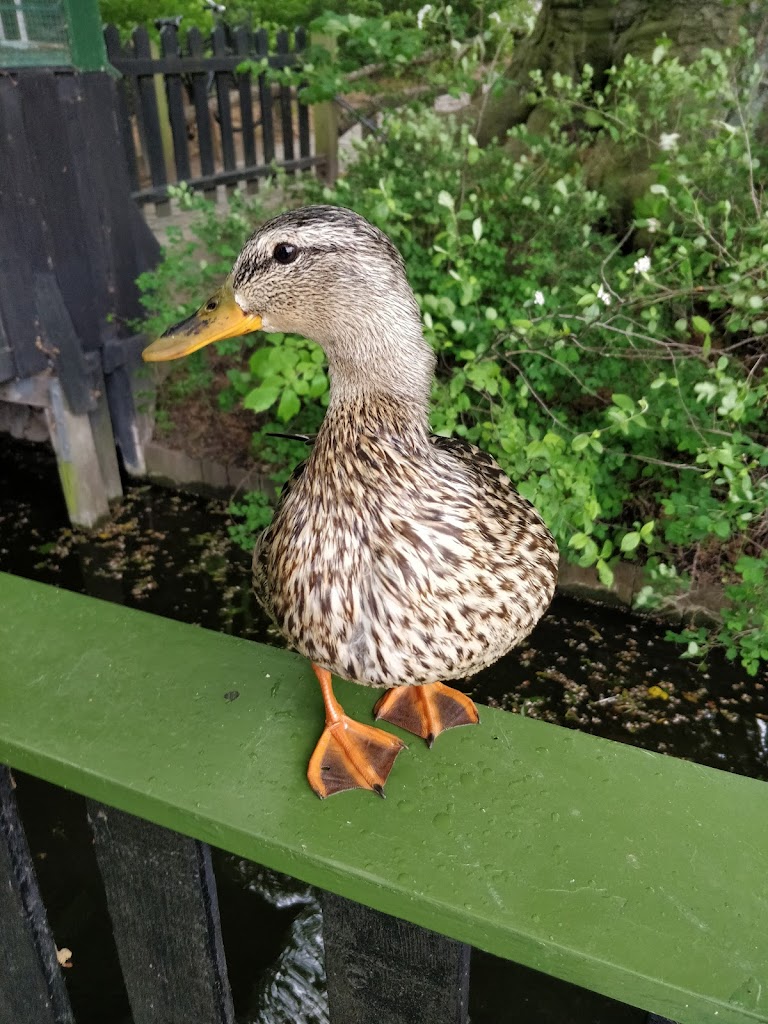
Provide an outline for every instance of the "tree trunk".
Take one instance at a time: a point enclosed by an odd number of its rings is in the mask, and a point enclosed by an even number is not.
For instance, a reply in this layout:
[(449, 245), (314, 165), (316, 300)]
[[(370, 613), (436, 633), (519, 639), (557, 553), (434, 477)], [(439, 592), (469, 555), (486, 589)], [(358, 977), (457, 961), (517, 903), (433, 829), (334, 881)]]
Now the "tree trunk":
[(505, 73), (505, 86), (499, 93), (484, 100), (478, 137), (480, 145), (502, 135), (512, 126), (529, 120), (534, 109), (529, 97), (531, 71), (539, 69), (547, 79), (555, 72), (580, 78), (583, 67), (588, 64), (593, 68), (596, 88), (604, 84), (606, 73), (611, 66), (620, 64), (629, 53), (639, 57), (650, 57), (659, 40), (667, 36), (675, 54), (685, 61), (695, 58), (704, 46), (720, 49), (737, 42), (740, 6), (725, 0), (544, 0), (533, 32), (518, 47)]

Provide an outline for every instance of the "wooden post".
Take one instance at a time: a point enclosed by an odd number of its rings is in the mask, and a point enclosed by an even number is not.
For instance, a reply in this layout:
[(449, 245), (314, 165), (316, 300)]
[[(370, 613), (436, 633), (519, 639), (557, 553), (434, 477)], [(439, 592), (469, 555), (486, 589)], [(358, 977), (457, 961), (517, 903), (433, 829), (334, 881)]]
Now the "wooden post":
[[(75, 525), (91, 528), (109, 515), (108, 493), (102, 473), (97, 446), (89, 413), (75, 414), (67, 401), (58, 378), (51, 378), (49, 385), (50, 403), (45, 409), (52, 445), (56, 454), (58, 470), (70, 520)], [(104, 444), (104, 425), (103, 420), (100, 424), (99, 445)]]
[(456, 1024), (467, 1024), (470, 946), (327, 892), (321, 895), (330, 1019), (334, 1024)]
[(88, 413), (98, 465), (107, 503), (122, 498), (123, 492), (109, 407), (105, 379), (100, 369), (96, 374), (96, 406)]
[(221, 936), (216, 889), (208, 845), (89, 800), (89, 816), (134, 1024), (234, 1024), (234, 1014)]
[[(338, 107), (334, 101), (330, 100), (313, 106), (313, 117), (316, 155), (323, 156), (325, 160), (324, 177), (328, 184), (334, 184), (338, 176)], [(334, 36), (314, 35), (311, 40), (314, 45), (323, 46), (334, 55), (336, 50), (336, 41)]]
[(12, 778), (7, 767), (0, 765), (0, 935), (0, 1023), (5, 1024), (75, 1024), (57, 957), (57, 952), (40, 895), (30, 853), (22, 825), (18, 816)]

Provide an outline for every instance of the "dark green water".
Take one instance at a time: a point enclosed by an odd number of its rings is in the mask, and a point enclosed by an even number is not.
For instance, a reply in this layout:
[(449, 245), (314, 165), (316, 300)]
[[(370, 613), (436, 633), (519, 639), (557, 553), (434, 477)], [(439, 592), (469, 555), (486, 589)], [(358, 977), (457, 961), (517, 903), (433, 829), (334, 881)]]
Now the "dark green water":
[[(666, 626), (560, 597), (526, 644), (472, 680), (470, 694), (478, 701), (757, 778), (768, 779), (768, 691), (764, 680), (752, 680), (716, 658), (704, 671), (679, 659), (677, 647), (664, 640)], [(144, 610), (269, 643), (280, 643), (249, 596), (250, 557), (228, 542), (226, 503), (149, 486), (132, 486), (112, 522), (91, 536), (68, 528), (53, 460), (46, 449), (0, 438), (0, 569)], [(215, 860), (226, 951), (240, 1024), (320, 1024), (325, 1021), (319, 911), (310, 889), (219, 852)], [(79, 1024), (128, 1024), (130, 1019), (81, 799), (34, 780), (19, 776), (17, 793), (57, 942), (73, 949), (73, 968), (65, 973)], [(474, 1024), (538, 1023), (619, 1024), (644, 1021), (644, 1013), (478, 952), (473, 957), (470, 1013)]]

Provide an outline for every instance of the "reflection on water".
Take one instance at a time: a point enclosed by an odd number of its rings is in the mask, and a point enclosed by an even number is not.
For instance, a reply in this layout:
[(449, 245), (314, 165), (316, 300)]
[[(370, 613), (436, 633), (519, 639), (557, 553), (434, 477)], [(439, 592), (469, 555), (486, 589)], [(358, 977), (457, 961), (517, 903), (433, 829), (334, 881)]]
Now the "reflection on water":
[[(750, 680), (725, 662), (714, 660), (705, 671), (679, 659), (677, 647), (664, 640), (665, 626), (559, 597), (527, 643), (472, 680), (470, 694), (480, 702), (759, 778), (768, 778), (768, 693), (762, 680)], [(250, 595), (250, 557), (228, 542), (225, 503), (148, 486), (130, 487), (113, 520), (91, 536), (68, 529), (53, 459), (42, 449), (0, 438), (0, 569), (184, 621), (270, 643), (280, 643)], [(215, 858), (225, 946), (239, 1024), (323, 1024), (327, 1020), (319, 908), (311, 888), (220, 852)], [(18, 794), (56, 938), (75, 951), (75, 968), (66, 974), (79, 1024), (130, 1024), (102, 893), (95, 886), (82, 800), (20, 776)], [(472, 1024), (504, 1024), (510, 1017), (510, 993), (514, 991), (515, 1019), (530, 1022), (633, 1024), (646, 1018), (638, 1011), (481, 953), (473, 955)]]

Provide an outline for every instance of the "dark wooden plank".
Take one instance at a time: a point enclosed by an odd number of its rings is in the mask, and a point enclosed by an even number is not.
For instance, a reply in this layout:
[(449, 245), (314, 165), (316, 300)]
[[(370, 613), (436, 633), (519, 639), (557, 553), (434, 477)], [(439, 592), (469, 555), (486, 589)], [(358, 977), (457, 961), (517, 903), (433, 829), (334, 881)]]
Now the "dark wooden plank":
[(71, 411), (76, 415), (84, 414), (95, 407), (92, 391), (90, 370), (80, 339), (75, 330), (60, 290), (59, 282), (53, 273), (36, 272), (33, 281), (33, 302), (38, 318), (43, 344), (49, 352)]
[[(280, 113), (283, 142), (283, 164), (294, 159), (294, 133), (292, 111), (293, 90), (288, 84), (281, 84), (279, 90)], [(290, 51), (288, 30), (280, 30), (277, 34), (276, 42), (278, 55), (286, 56)]]
[[(137, 107), (135, 78), (126, 71), (117, 79), (116, 100), (119, 133), (127, 164), (131, 191), (139, 190), (138, 160), (131, 118), (131, 113)], [(105, 45), (109, 61), (114, 66), (126, 56), (117, 27), (109, 24), (104, 30)]]
[(13, 379), (16, 375), (15, 363), (13, 357), (13, 353), (9, 343), (1, 315), (0, 316), (0, 383)]
[(94, 802), (89, 802), (89, 815), (134, 1024), (234, 1024), (234, 1015), (221, 939), (215, 883), (208, 845)]
[(125, 57), (125, 55), (120, 37), (119, 31), (113, 23), (105, 26), (103, 32), (106, 52), (109, 62), (113, 64), (115, 60), (119, 61)]
[[(214, 73), (217, 104), (217, 119), (219, 126), (224, 170), (233, 170), (236, 166), (233, 125), (230, 97), (230, 89), (233, 83), (231, 72), (227, 71), (217, 71)], [(212, 35), (212, 41), (215, 55), (220, 55), (226, 52), (227, 47), (225, 31), (223, 25), (217, 25)]]
[[(115, 442), (120, 451), (125, 469), (131, 475), (136, 476), (145, 475), (146, 467), (138, 428), (136, 404), (134, 400), (131, 371), (127, 365), (123, 364), (113, 368), (111, 372), (105, 372), (105, 387)], [(145, 346), (147, 340), (145, 336), (141, 336)]]
[(0, 765), (0, 934), (0, 1024), (74, 1024), (54, 941), (41, 898), (28, 845), (17, 810), (12, 777), (7, 767)]
[[(268, 166), (275, 160), (275, 149), (271, 86), (263, 72), (258, 79), (259, 102), (261, 115), (263, 150), (263, 163)], [(255, 34), (255, 50), (257, 58), (268, 57), (269, 45), (269, 37), (266, 29), (261, 28)]]
[[(91, 218), (92, 188), (78, 189), (77, 179), (85, 155), (78, 138), (72, 146), (69, 132), (82, 113), (83, 95), (79, 87), (80, 75), (30, 75), (17, 86), (22, 91), (25, 129), (34, 173), (29, 178), (18, 183), (26, 206), (35, 209), (42, 225), (46, 260), (37, 270), (48, 273), (52, 268), (76, 333), (81, 340), (88, 339), (91, 347), (98, 346), (99, 326), (99, 309), (106, 301), (106, 282), (101, 267), (103, 256), (100, 225)], [(86, 167), (92, 180), (99, 171)], [(54, 335), (49, 339), (54, 347), (58, 344)]]
[(120, 338), (114, 330), (107, 333), (104, 340), (104, 346), (102, 352), (102, 362), (104, 374), (110, 374), (120, 367), (126, 364), (142, 367), (141, 353), (147, 346), (151, 339), (147, 334), (143, 333)]
[(2, 142), (2, 186), (0, 190), (0, 238), (13, 241), (0, 246), (0, 312), (8, 339), (12, 342), (16, 373), (21, 377), (33, 376), (48, 366), (47, 354), (37, 345), (37, 330), (34, 314), (29, 301), (29, 277), (33, 268), (45, 266), (45, 246), (40, 215), (30, 203), (31, 195), (22, 196), (20, 182), (34, 178), (22, 111), (22, 91), (17, 80), (8, 75), (0, 75), (0, 138)]
[[(160, 118), (153, 75), (136, 72), (139, 106), (138, 110), (143, 139), (143, 143), (153, 185), (162, 185), (167, 183)], [(133, 33), (134, 52), (137, 59), (141, 58), (150, 59), (150, 43), (147, 29), (143, 26), (138, 26)]]
[[(103, 162), (101, 148), (97, 144), (103, 128), (84, 89), (90, 75), (56, 75), (55, 92), (48, 109), (56, 112), (57, 130), (52, 133), (60, 162), (67, 165), (65, 172), (57, 168), (54, 175), (41, 175), (41, 211), (49, 227), (48, 245), (60, 291), (71, 321), (66, 329), (69, 334), (73, 328), (84, 350), (91, 351), (100, 348), (102, 327), (111, 311), (115, 287), (111, 240), (111, 225), (107, 215), (117, 183), (109, 173), (110, 164), (119, 159), (118, 150)], [(33, 151), (41, 161), (46, 151), (46, 133), (30, 125), (28, 131)], [(54, 322), (44, 323), (44, 334), (58, 348)], [(78, 413), (85, 411), (66, 384), (64, 391)], [(96, 76), (106, 83), (110, 78), (104, 74)]]
[[(82, 159), (75, 161), (75, 179), (89, 201), (82, 201), (88, 215), (84, 220), (90, 227), (89, 245), (93, 254), (101, 247), (108, 290), (100, 314), (98, 343), (100, 346), (112, 323), (124, 330), (125, 323), (143, 315), (136, 279), (138, 275), (156, 264), (159, 256), (159, 245), (132, 198), (130, 184), (121, 150), (118, 124), (119, 114), (117, 87), (110, 75), (94, 73), (78, 77), (83, 101), (77, 108), (78, 118), (71, 123), (71, 143), (73, 150), (82, 154)], [(86, 338), (86, 349), (91, 347), (91, 339)]]
[[(188, 184), (191, 189), (208, 189), (213, 188), (217, 185), (229, 185), (237, 182), (272, 176), (275, 172), (271, 165), (263, 165), (250, 168), (239, 168), (233, 171), (224, 171), (205, 177), (189, 179)], [(319, 156), (312, 156), (279, 164), (289, 171), (307, 170), (321, 166), (324, 162), (324, 158)], [(149, 188), (133, 195), (138, 202), (156, 202), (161, 201), (168, 196), (167, 185), (156, 188)]]
[[(255, 126), (253, 112), (252, 79), (251, 74), (240, 74), (237, 79), (239, 95), (244, 161), (246, 167), (255, 166), (257, 161), (255, 139)], [(235, 30), (235, 46), (238, 55), (244, 60), (250, 56), (253, 46), (252, 32), (247, 28), (242, 26)]]
[[(207, 71), (191, 75), (201, 173), (201, 178), (209, 177), (215, 173), (215, 166), (210, 111), (208, 103), (207, 82)], [(187, 44), (191, 55), (202, 59), (203, 51), (203, 39), (198, 29), (192, 27), (187, 34)]]
[(454, 1024), (467, 1024), (470, 946), (324, 891), (321, 897), (323, 912), (323, 930), (330, 1016), (333, 1024)]
[[(301, 157), (308, 157), (311, 153), (311, 139), (309, 109), (307, 105), (300, 101), (300, 90), (297, 96), (298, 104), (299, 153)], [(298, 27), (295, 31), (295, 50), (297, 54), (303, 54), (307, 45), (307, 37), (306, 30), (302, 27)]]
[(138, 108), (136, 80), (127, 75), (122, 75), (116, 82), (116, 106), (120, 139), (125, 156), (131, 191), (137, 191), (140, 187), (138, 164), (139, 160), (134, 133), (132, 117), (131, 111)]
[[(189, 158), (186, 119), (184, 104), (184, 89), (181, 75), (168, 72), (165, 75), (165, 80), (177, 178), (180, 182), (191, 177)], [(175, 25), (165, 24), (161, 31), (161, 49), (164, 58), (177, 56), (179, 52), (178, 32)]]

